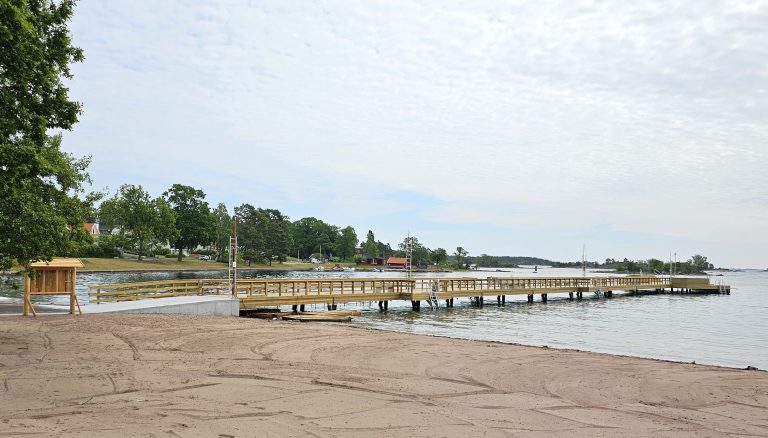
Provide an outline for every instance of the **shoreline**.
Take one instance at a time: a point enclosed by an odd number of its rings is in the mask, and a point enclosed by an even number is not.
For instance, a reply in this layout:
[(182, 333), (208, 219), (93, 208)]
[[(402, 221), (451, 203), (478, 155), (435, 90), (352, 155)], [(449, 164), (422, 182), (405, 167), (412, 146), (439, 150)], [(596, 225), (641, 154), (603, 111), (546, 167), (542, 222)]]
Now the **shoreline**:
[(714, 364), (703, 362), (675, 360), (648, 356), (639, 356), (630, 354), (614, 353), (556, 346), (525, 344), (517, 342), (510, 342), (482, 339), (475, 339), (456, 337), (441, 334), (429, 333), (418, 333), (373, 327), (356, 325), (352, 323), (329, 322), (325, 324), (332, 324), (355, 329), (389, 332), (417, 336), (422, 336), (447, 339), (488, 343), (529, 348), (538, 348), (544, 350), (567, 352), (574, 352), (609, 356), (619, 358), (647, 360), (673, 364), (703, 366), (719, 368), (726, 370), (731, 370), (754, 371), (768, 373), (768, 369), (763, 369), (749, 365), (742, 367)]
[(289, 436), (467, 436), (552, 435), (586, 436), (623, 434), (635, 436), (676, 435), (768, 434), (768, 379), (764, 372), (617, 355), (388, 331), (366, 327), (194, 316), (113, 314), (101, 315), (0, 318), (0, 394), (0, 434), (93, 434), (105, 436), (167, 434), (183, 436), (254, 435)]

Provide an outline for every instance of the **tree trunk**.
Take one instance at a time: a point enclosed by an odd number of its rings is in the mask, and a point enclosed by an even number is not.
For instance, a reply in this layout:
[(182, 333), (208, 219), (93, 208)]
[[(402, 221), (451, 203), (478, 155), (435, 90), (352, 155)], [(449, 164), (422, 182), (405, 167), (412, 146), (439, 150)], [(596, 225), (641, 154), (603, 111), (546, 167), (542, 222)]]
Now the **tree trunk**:
[(183, 258), (183, 250), (182, 248), (178, 248), (178, 252), (177, 261), (181, 262)]

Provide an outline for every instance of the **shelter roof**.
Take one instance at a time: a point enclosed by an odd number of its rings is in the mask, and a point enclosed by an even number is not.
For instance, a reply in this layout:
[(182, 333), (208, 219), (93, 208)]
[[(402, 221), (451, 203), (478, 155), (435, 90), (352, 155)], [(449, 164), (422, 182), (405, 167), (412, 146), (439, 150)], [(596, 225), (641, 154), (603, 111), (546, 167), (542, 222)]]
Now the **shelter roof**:
[(39, 268), (39, 267), (62, 268), (81, 268), (84, 266), (80, 260), (76, 258), (54, 258), (49, 262), (45, 261), (41, 261), (35, 262), (30, 264), (31, 267)]

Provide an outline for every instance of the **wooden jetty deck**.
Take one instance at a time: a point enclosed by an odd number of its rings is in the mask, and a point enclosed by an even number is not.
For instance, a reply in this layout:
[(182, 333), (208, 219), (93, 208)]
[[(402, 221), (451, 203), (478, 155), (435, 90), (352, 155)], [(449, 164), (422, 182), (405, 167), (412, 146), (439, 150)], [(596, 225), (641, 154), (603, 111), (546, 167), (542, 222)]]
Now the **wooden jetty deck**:
[[(609, 277), (531, 277), (445, 278), (434, 277), (416, 278), (267, 278), (238, 280), (236, 297), (240, 299), (240, 310), (247, 311), (263, 308), (285, 306), (303, 307), (308, 304), (321, 304), (335, 310), (338, 304), (357, 302), (378, 302), (380, 308), (387, 309), (389, 301), (402, 300), (411, 302), (413, 310), (419, 310), (422, 300), (435, 307), (440, 303), (452, 308), (455, 298), (469, 298), (473, 304), (482, 305), (486, 297), (496, 297), (498, 303), (505, 303), (506, 296), (526, 295), (529, 302), (533, 302), (536, 294), (546, 303), (549, 294), (568, 294), (570, 299), (581, 299), (584, 293), (592, 293), (611, 298), (613, 291), (644, 292), (719, 293), (730, 294), (730, 286), (722, 284), (713, 284), (706, 278), (646, 276), (613, 276)], [(185, 295), (231, 294), (231, 286), (226, 279), (196, 279), (112, 284), (91, 287), (90, 302), (98, 303), (124, 301)]]

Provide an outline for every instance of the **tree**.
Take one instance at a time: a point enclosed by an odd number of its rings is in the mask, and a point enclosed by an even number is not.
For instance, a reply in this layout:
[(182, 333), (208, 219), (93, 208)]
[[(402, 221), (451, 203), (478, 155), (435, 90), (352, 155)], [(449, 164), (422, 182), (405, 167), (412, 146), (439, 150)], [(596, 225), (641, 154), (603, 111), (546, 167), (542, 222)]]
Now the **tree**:
[(259, 213), (256, 208), (249, 204), (244, 204), (235, 208), (235, 216), (238, 223), (238, 239), (239, 255), (251, 265), (253, 261), (258, 261), (260, 257), (260, 250), (264, 247), (263, 236), (259, 229), (260, 222)]
[(202, 244), (209, 244), (215, 238), (215, 220), (205, 199), (205, 192), (186, 185), (174, 184), (169, 190), (163, 193), (163, 198), (173, 210), (176, 216), (175, 225), (178, 237), (170, 243), (178, 250), (178, 261), (182, 261), (183, 249), (191, 250)]
[(178, 239), (178, 232), (175, 226), (175, 213), (162, 198), (152, 200), (149, 195), (141, 186), (124, 184), (113, 197), (104, 201), (100, 207), (101, 222), (107, 225), (119, 227), (119, 234), (128, 244), (135, 245), (138, 251), (139, 260), (147, 251), (148, 247), (154, 244), (161, 244)]
[(290, 245), (290, 223), (289, 218), (276, 209), (259, 209), (263, 222), (262, 228), (264, 235), (263, 240), (265, 244), (263, 250), (263, 254), (271, 267), (273, 259), (281, 262), (285, 261)]
[(436, 264), (439, 266), (446, 262), (446, 261), (448, 257), (447, 252), (445, 249), (441, 248), (436, 248), (438, 249), (433, 250), (431, 254), (431, 260)]
[(388, 257), (392, 256), (394, 252), (389, 243), (384, 243), (380, 241), (377, 241), (376, 244), (378, 251), (379, 256), (386, 260)]
[(212, 213), (215, 223), (215, 229), (214, 246), (217, 254), (215, 259), (220, 262), (224, 262), (228, 261), (229, 252), (230, 238), (233, 234), (233, 225), (232, 220), (224, 203), (219, 203), (217, 207)]
[[(416, 237), (410, 237), (412, 244), (411, 264), (415, 266), (428, 264), (431, 259), (431, 251), (426, 247), (420, 243)], [(402, 253), (407, 257), (407, 252), (408, 236), (403, 242), (399, 244), (399, 248)]]
[(496, 257), (491, 256), (487, 254), (480, 254), (482, 255), (477, 258), (476, 263), (478, 266), (487, 267), (497, 267), (498, 263)]
[(315, 252), (329, 253), (339, 233), (338, 228), (313, 217), (306, 217), (293, 222), (291, 226), (292, 244), (291, 254), (298, 252), (306, 257), (308, 257)]
[(74, 1), (70, 0), (56, 2), (4, 0), (0, 2), (0, 270), (7, 270), (15, 262), (27, 269), (30, 262), (68, 253), (83, 237), (82, 224), (98, 195), (87, 195), (83, 201), (77, 197), (83, 190), (83, 185), (90, 182), (86, 171), (90, 158), (78, 159), (60, 150), (61, 134), (50, 135), (49, 130), (68, 130), (73, 127), (81, 110), (80, 104), (69, 99), (68, 90), (61, 80), (73, 78), (68, 64), (83, 61), (82, 49), (72, 46), (67, 25), (72, 15)]
[(468, 255), (468, 251), (466, 251), (462, 246), (461, 248), (460, 246), (456, 248), (456, 252), (454, 254), (456, 258), (457, 262), (457, 263), (460, 267), (462, 264), (462, 258), (467, 256)]
[(363, 253), (364, 253), (371, 257), (379, 257), (379, 250), (377, 244), (375, 240), (374, 234), (370, 229), (367, 234), (366, 242), (363, 245)]
[(713, 269), (715, 266), (708, 262), (707, 257), (697, 254), (690, 258), (687, 263), (691, 266), (691, 270), (695, 273), (699, 273), (709, 269)]
[(290, 220), (278, 210), (256, 208), (249, 204), (244, 204), (235, 208), (235, 213), (241, 225), (238, 230), (238, 244), (242, 249), (242, 256), (250, 265), (255, 261), (267, 261), (271, 266), (273, 259), (284, 261), (289, 249), (291, 241), (290, 230)]
[(337, 256), (343, 260), (351, 260), (356, 253), (357, 239), (356, 233), (353, 227), (347, 226), (341, 230), (340, 234), (335, 243), (335, 249)]

